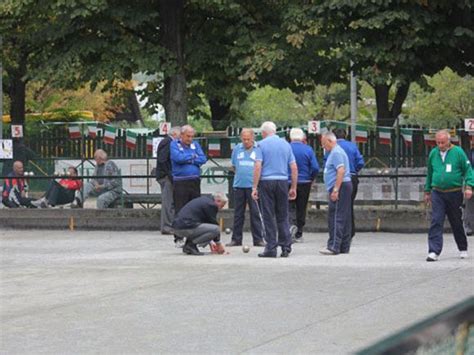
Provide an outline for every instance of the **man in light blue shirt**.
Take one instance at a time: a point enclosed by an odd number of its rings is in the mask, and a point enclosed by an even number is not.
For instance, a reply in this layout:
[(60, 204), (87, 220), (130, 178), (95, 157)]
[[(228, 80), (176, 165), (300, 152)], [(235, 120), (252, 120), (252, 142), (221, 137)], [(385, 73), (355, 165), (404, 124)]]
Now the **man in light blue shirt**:
[(322, 146), (329, 154), (327, 158), (324, 170), (324, 183), (329, 194), (328, 217), (328, 223), (329, 237), (327, 247), (320, 250), (320, 254), (331, 255), (335, 255), (341, 253), (349, 253), (351, 241), (351, 203), (352, 185), (351, 181), (349, 160), (346, 153), (341, 147), (337, 145), (337, 139), (334, 133), (326, 133), (322, 138)]
[[(254, 176), (252, 192), (252, 196), (254, 200), (259, 200), (259, 205), (263, 213), (264, 238), (266, 242), (266, 246), (263, 253), (258, 254), (259, 257), (277, 257), (277, 247), (280, 246), (282, 250), (281, 257), (288, 257), (291, 252), (291, 238), (289, 229), (288, 214), (288, 200), (294, 200), (296, 197), (296, 189), (298, 173), (295, 158), (289, 143), (276, 135), (276, 125), (272, 122), (268, 121), (263, 123), (261, 127), (263, 140), (258, 143), (263, 157), (255, 163)], [(288, 166), (290, 166), (291, 172), (291, 186), (288, 192)]]
[(257, 202), (253, 200), (251, 195), (253, 180), (255, 162), (262, 159), (260, 148), (254, 141), (254, 131), (248, 128), (244, 128), (240, 135), (242, 143), (238, 144), (233, 150), (231, 159), (233, 168), (235, 172), (233, 187), (234, 189), (234, 218), (232, 240), (225, 246), (241, 246), (243, 237), (243, 229), (246, 205), (249, 204), (252, 237), (254, 246), (265, 246), (262, 234), (262, 225), (259, 218)]

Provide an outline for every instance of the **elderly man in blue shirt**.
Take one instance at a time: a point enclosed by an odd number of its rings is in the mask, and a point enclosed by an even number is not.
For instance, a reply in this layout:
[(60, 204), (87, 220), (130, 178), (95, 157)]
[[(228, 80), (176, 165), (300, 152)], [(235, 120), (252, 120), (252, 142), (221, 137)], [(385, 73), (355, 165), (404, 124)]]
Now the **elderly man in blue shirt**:
[(290, 222), (291, 224), (290, 231), (292, 238), (292, 242), (303, 242), (303, 228), (305, 224), (307, 206), (312, 184), (319, 170), (319, 166), (314, 152), (311, 147), (304, 143), (306, 137), (302, 129), (298, 128), (293, 128), (290, 132), (291, 147), (296, 160), (298, 170), (297, 191), (297, 195), (296, 199), (290, 202)]
[(351, 241), (351, 203), (352, 185), (351, 181), (349, 160), (344, 150), (338, 145), (336, 136), (332, 133), (326, 133), (322, 138), (322, 146), (328, 154), (324, 170), (324, 182), (329, 195), (328, 218), (328, 223), (329, 237), (326, 248), (321, 249), (320, 253), (326, 255), (336, 255), (342, 253), (349, 253)]
[[(201, 193), (200, 184), (200, 167), (207, 162), (207, 158), (198, 142), (194, 140), (195, 131), (193, 127), (189, 125), (185, 125), (181, 129), (180, 139), (174, 140), (170, 143), (170, 157), (172, 170), (173, 186), (173, 196), (175, 211), (176, 215), (182, 207), (195, 198), (200, 197)], [(175, 243), (177, 247), (183, 247), (184, 243), (183, 239), (175, 235)]]
[(243, 237), (243, 229), (246, 205), (249, 204), (251, 230), (254, 246), (265, 246), (262, 234), (261, 222), (259, 216), (257, 202), (253, 200), (251, 195), (255, 162), (262, 159), (260, 148), (254, 141), (254, 131), (249, 128), (244, 128), (241, 132), (241, 142), (233, 149), (231, 160), (235, 175), (233, 184), (235, 205), (234, 210), (234, 218), (232, 240), (225, 246), (241, 246)]
[[(281, 257), (288, 257), (291, 252), (291, 238), (289, 229), (288, 214), (288, 200), (294, 200), (297, 195), (296, 189), (298, 172), (295, 158), (290, 145), (286, 140), (281, 138), (276, 135), (276, 125), (272, 122), (268, 121), (263, 123), (261, 127), (263, 140), (258, 143), (262, 153), (262, 158), (255, 163), (252, 196), (254, 200), (260, 199), (260, 205), (263, 211), (264, 231), (264, 238), (266, 242), (266, 246), (264, 251), (257, 256), (262, 257), (277, 257), (277, 246), (281, 247)], [(288, 166), (290, 166), (291, 172), (291, 185), (288, 191)]]

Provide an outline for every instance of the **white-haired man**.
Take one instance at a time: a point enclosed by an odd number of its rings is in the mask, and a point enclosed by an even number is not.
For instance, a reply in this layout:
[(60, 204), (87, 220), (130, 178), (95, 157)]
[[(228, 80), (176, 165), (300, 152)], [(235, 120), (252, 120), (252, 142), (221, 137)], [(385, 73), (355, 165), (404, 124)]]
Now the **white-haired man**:
[(467, 250), (468, 246), (466, 235), (463, 227), (461, 206), (463, 201), (463, 185), (465, 185), (464, 197), (467, 199), (472, 199), (472, 190), (474, 187), (474, 179), (472, 169), (469, 160), (463, 150), (459, 147), (450, 143), (450, 133), (446, 130), (441, 130), (436, 133), (436, 147), (430, 151), (427, 166), (427, 174), (425, 186), (425, 200), (427, 204), (432, 204), (432, 219), (428, 237), (429, 249), (426, 261), (430, 262), (437, 261), (442, 250), (443, 242), (443, 232), (445, 217), (447, 215), (449, 221), (453, 232), (454, 238), (458, 248), (460, 258), (468, 258)]
[(227, 198), (224, 193), (218, 192), (211, 197), (207, 196), (202, 196), (194, 199), (189, 202), (178, 212), (172, 225), (175, 233), (178, 237), (186, 239), (183, 249), (183, 253), (190, 255), (204, 255), (199, 250), (197, 246), (205, 246), (212, 242), (218, 244), (221, 252), (224, 250), (220, 241), (220, 228), (217, 219), (217, 213), (224, 207), (227, 202)]
[(173, 181), (170, 154), (170, 146), (172, 141), (179, 139), (180, 135), (180, 127), (177, 126), (172, 128), (167, 136), (161, 140), (157, 148), (156, 177), (157, 182), (160, 184), (161, 192), (161, 213), (160, 211), (161, 227), (160, 229), (162, 234), (173, 234), (171, 225), (173, 221), (174, 217), (173, 185)]
[(292, 238), (292, 242), (303, 242), (303, 228), (305, 224), (307, 207), (312, 184), (319, 170), (319, 166), (313, 149), (304, 143), (306, 137), (302, 129), (298, 128), (291, 128), (290, 133), (291, 146), (296, 162), (298, 171), (297, 190), (297, 196), (295, 200), (290, 201), (290, 230)]
[[(259, 145), (262, 155), (261, 159), (256, 161), (254, 169), (254, 174), (252, 196), (255, 200), (260, 200), (259, 203), (263, 212), (264, 227), (264, 237), (266, 244), (264, 251), (257, 256), (261, 257), (277, 257), (277, 246), (281, 247), (281, 257), (288, 257), (291, 252), (291, 238), (289, 229), (288, 214), (288, 200), (294, 200), (297, 194), (296, 189), (298, 173), (294, 155), (288, 142), (276, 135), (276, 125), (272, 122), (268, 121), (263, 123), (261, 127), (263, 140), (259, 141)], [(288, 166), (290, 166), (291, 172), (291, 185), (288, 191)]]
[[(201, 193), (200, 184), (200, 167), (207, 162), (207, 158), (198, 142), (193, 140), (195, 135), (195, 131), (193, 127), (189, 125), (185, 125), (181, 129), (180, 139), (172, 141), (170, 147), (170, 157), (172, 166), (173, 186), (173, 194), (175, 214), (179, 212), (182, 207), (195, 198), (200, 197)], [(175, 235), (175, 243), (177, 247), (183, 247), (183, 239)]]
[(108, 208), (120, 197), (122, 186), (122, 181), (120, 177), (120, 172), (117, 166), (113, 161), (109, 160), (106, 152), (101, 149), (97, 149), (94, 154), (94, 159), (96, 163), (93, 175), (95, 177), (83, 185), (83, 196), (84, 200), (81, 199), (81, 194), (77, 192), (75, 200), (71, 205), (72, 208), (81, 207), (86, 199), (91, 196), (97, 197), (97, 209), (103, 209)]
[(336, 255), (342, 253), (349, 253), (351, 241), (351, 204), (352, 186), (350, 172), (350, 166), (348, 157), (344, 150), (337, 144), (337, 139), (334, 133), (326, 133), (322, 138), (322, 145), (325, 150), (329, 152), (324, 169), (324, 182), (329, 195), (328, 208), (328, 224), (329, 238), (327, 243), (327, 247), (320, 250), (320, 254), (331, 255)]

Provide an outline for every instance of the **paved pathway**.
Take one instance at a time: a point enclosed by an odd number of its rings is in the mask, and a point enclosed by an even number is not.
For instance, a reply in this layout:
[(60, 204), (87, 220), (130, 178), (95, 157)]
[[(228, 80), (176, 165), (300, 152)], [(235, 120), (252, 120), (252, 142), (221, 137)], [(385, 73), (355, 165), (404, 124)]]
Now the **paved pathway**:
[(316, 254), (326, 239), (325, 234), (307, 234), (305, 243), (295, 245), (293, 253), (289, 259), (257, 259), (258, 247), (245, 254), (238, 248), (231, 248), (228, 255), (185, 256), (172, 246), (171, 238), (165, 238), (154, 232), (85, 232), (0, 230), (0, 354), (46, 353), (226, 353), (301, 353), (340, 354), (354, 351), (464, 299), (474, 293), (474, 270), (473, 259), (460, 260), (451, 235), (446, 235), (444, 251), (439, 262), (429, 263), (424, 261), (426, 254), (426, 236), (373, 233), (361, 233), (356, 238), (351, 254), (333, 257)]

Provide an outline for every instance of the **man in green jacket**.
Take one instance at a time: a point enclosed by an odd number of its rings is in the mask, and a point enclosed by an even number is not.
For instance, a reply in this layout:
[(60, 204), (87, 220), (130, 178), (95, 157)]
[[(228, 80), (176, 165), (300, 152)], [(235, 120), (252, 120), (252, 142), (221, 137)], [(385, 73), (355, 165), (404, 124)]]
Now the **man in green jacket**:
[(437, 261), (442, 250), (443, 242), (443, 229), (445, 217), (447, 215), (461, 258), (467, 258), (467, 240), (462, 221), (463, 186), (464, 184), (464, 197), (469, 200), (472, 196), (472, 189), (474, 186), (474, 179), (472, 169), (469, 161), (462, 148), (451, 144), (450, 139), (450, 133), (446, 130), (441, 130), (436, 133), (436, 141), (437, 147), (431, 151), (428, 160), (427, 169), (428, 167), (425, 189), (425, 202), (432, 205), (432, 219), (428, 237), (429, 247), (429, 253), (426, 261)]

